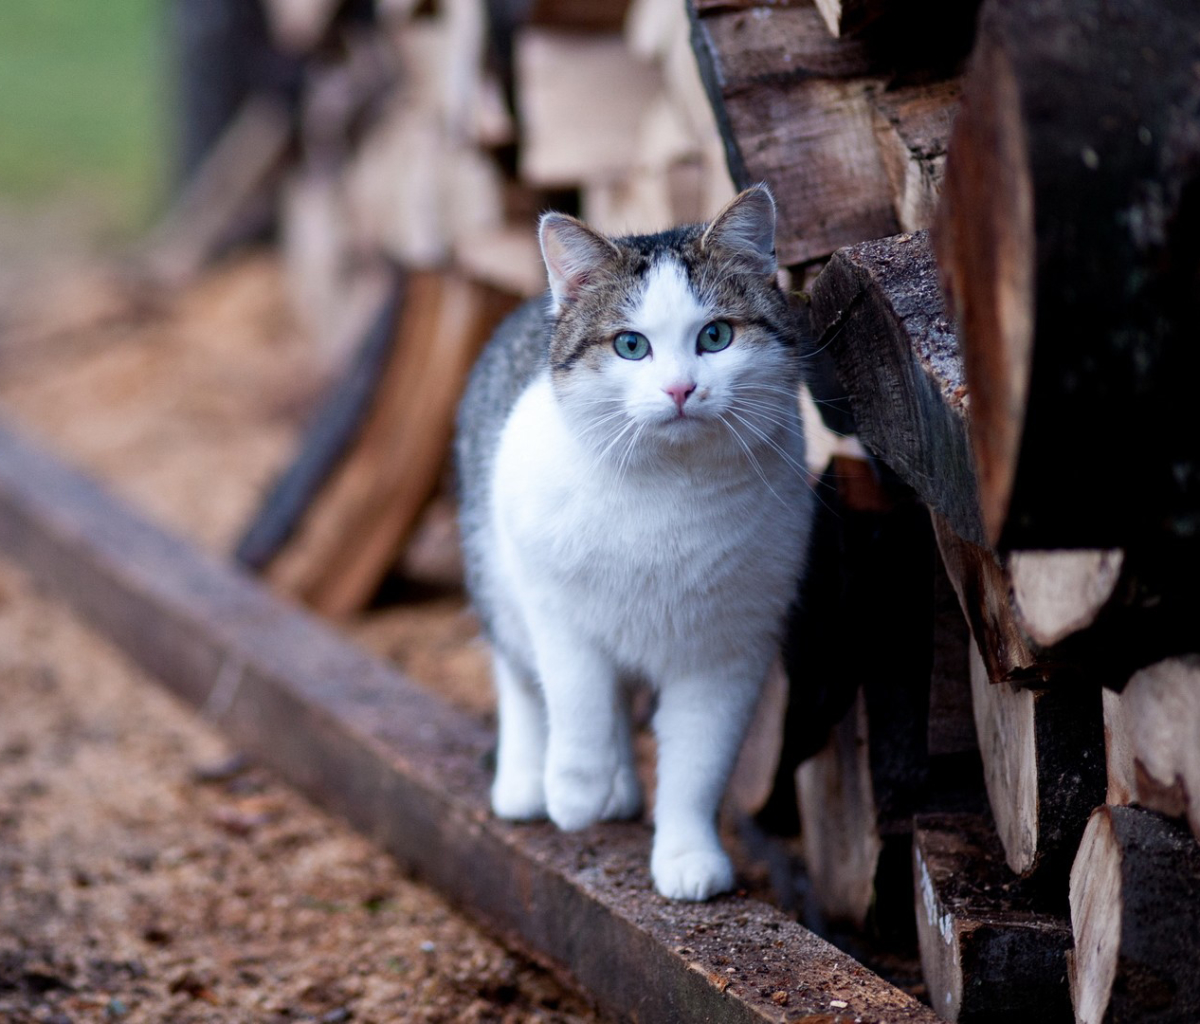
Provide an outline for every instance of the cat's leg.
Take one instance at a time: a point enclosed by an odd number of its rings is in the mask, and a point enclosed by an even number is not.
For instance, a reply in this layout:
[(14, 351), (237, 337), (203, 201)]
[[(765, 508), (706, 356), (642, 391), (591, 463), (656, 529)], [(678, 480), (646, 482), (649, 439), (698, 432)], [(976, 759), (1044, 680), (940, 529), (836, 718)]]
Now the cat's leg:
[(616, 779), (621, 760), (616, 670), (610, 660), (585, 639), (566, 632), (548, 615), (541, 622), (531, 623), (538, 673), (545, 695), (549, 730), (545, 771), (545, 788), (548, 816), (559, 828), (570, 831), (585, 828), (602, 819), (620, 816), (621, 803), (628, 793), (618, 793)]
[(734, 887), (733, 866), (721, 845), (716, 824), (719, 806), (761, 688), (741, 673), (694, 676), (670, 681), (661, 688), (654, 723), (658, 746), (658, 779), (651, 870), (656, 890), (671, 899), (703, 900)]
[(617, 695), (617, 711), (615, 725), (615, 735), (617, 762), (612, 794), (603, 816), (605, 820), (621, 820), (635, 818), (640, 814), (643, 806), (643, 794), (636, 763), (630, 705), (631, 694), (622, 686)]
[(491, 793), (493, 811), (499, 817), (512, 820), (530, 820), (546, 817), (544, 774), (546, 743), (546, 715), (542, 696), (535, 681), (513, 667), (499, 651), (493, 651), (493, 674), (497, 697), (498, 723), (497, 769)]

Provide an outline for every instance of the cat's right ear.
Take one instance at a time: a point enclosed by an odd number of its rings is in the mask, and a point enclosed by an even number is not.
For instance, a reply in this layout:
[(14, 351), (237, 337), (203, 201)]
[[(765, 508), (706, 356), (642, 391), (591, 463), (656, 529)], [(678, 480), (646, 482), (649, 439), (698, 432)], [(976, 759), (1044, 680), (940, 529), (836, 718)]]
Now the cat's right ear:
[(578, 220), (565, 214), (551, 212), (543, 215), (539, 224), (539, 241), (548, 276), (555, 311), (574, 299), (585, 284), (603, 271), (619, 252), (613, 244)]

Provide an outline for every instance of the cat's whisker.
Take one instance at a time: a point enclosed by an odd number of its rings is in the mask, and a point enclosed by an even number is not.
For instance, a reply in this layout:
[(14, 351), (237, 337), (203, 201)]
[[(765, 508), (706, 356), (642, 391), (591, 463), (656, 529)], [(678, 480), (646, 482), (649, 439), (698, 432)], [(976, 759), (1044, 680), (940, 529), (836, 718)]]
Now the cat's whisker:
[(770, 483), (757, 457), (749, 445), (737, 430), (735, 426), (725, 419), (724, 415), (718, 414), (719, 421), (728, 429), (730, 433), (744, 451), (751, 466), (767, 488), (777, 500), (786, 507), (787, 504)]

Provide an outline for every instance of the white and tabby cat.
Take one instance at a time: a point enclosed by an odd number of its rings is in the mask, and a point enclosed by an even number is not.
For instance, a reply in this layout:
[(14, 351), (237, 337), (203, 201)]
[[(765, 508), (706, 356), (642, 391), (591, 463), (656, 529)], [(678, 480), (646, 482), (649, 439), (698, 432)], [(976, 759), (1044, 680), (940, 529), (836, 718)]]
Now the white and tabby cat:
[(658, 777), (651, 872), (658, 891), (671, 898), (700, 900), (733, 887), (732, 867), (717, 837), (718, 806), (768, 667), (777, 651), (781, 625), (803, 563), (811, 512), (796, 392), (799, 379), (798, 324), (775, 280), (774, 201), (763, 186), (739, 194), (713, 221), (649, 236), (608, 239), (571, 217), (551, 213), (541, 219), (540, 240), (550, 282), (550, 296), (525, 305), (503, 324), (479, 360), (460, 409), (457, 448), (463, 537), (469, 589), (492, 645), (499, 706), (499, 750), (491, 803), (497, 816), (516, 820), (547, 817), (567, 831), (638, 814), (643, 800), (634, 764), (626, 696), (630, 685), (647, 684), (657, 696)]

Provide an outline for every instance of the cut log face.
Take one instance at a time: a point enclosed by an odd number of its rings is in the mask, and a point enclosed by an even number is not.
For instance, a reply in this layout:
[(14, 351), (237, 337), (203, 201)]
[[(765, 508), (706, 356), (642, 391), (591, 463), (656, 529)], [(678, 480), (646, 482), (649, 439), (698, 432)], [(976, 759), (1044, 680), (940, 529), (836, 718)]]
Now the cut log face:
[(975, 719), (988, 796), (1009, 867), (1020, 876), (1065, 872), (1089, 813), (1104, 798), (1105, 789), (1103, 730), (1099, 688), (1016, 689), (1006, 682), (992, 682), (976, 647), (972, 649), (971, 680)]
[(1071, 943), (1070, 926), (1064, 915), (1052, 913), (1037, 890), (1014, 879), (1004, 862), (1004, 854), (991, 823), (984, 816), (964, 814), (918, 815), (914, 828), (914, 888), (919, 948), (931, 1005), (944, 1019), (963, 1022), (1070, 1021), (1072, 1016), (1065, 970), (1065, 954)]
[(1119, 579), (1125, 556), (1121, 550), (1084, 551), (1012, 552), (1007, 565), (1011, 579), (1014, 609), (1021, 625), (1033, 641), (1041, 647), (1050, 647), (1092, 624), (1111, 597)]
[(1200, 975), (1195, 960), (1200, 933), (1200, 845), (1183, 825), (1152, 812), (1135, 808), (1101, 806), (1091, 815), (1070, 875), (1070, 909), (1075, 948), (1070, 960), (1071, 995), (1078, 1024), (1115, 1024), (1120, 1021), (1177, 1022), (1200, 1020)]
[[(1200, 139), (1193, 129), (1200, 104), (1200, 81), (1193, 72), (1200, 8), (1161, 0), (1123, 9), (1088, 0), (1031, 0), (984, 5), (977, 41), (948, 151), (943, 195), (935, 231), (938, 255), (960, 327), (972, 404), (971, 429), (988, 540), (1000, 548), (1127, 547), (1133, 542), (1194, 536), (1200, 521), (1200, 452), (1191, 416), (1192, 386), (1200, 368), (1200, 291), (1196, 287), (1200, 206), (1193, 198), (1200, 183)], [(1113, 487), (1112, 466), (1122, 466), (1122, 486)]]
[(1200, 654), (1185, 658), (1167, 659), (1135, 674), (1120, 696), (1136, 775), (1136, 790), (1138, 803), (1177, 816), (1186, 815), (1194, 834), (1200, 839)]

